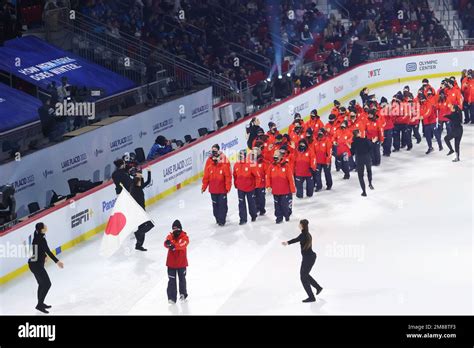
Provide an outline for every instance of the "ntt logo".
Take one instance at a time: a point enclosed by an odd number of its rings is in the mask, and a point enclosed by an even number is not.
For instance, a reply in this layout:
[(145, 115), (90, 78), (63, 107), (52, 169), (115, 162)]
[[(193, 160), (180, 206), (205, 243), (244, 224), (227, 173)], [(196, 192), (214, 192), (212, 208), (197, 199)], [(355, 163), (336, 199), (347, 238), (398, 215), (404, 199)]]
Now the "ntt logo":
[(406, 64), (406, 71), (408, 72), (412, 72), (417, 70), (417, 63), (415, 62), (411, 62)]

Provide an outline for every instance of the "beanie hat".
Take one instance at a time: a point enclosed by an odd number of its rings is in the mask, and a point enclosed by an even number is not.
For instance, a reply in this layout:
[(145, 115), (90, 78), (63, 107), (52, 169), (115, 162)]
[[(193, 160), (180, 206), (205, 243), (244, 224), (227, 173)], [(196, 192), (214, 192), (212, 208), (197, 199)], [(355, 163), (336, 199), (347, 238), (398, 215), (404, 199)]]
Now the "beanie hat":
[(172, 229), (176, 228), (175, 227), (179, 229), (180, 230), (182, 230), (182, 226), (179, 220), (175, 220), (172, 225)]

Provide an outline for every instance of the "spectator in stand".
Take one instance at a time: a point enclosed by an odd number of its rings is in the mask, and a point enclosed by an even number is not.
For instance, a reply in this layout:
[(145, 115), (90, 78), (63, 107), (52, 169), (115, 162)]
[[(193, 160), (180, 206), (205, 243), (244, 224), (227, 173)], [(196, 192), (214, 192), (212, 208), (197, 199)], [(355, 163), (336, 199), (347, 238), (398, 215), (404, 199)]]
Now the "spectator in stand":
[(156, 138), (156, 139), (154, 144), (150, 150), (147, 157), (147, 161), (151, 160), (160, 156), (162, 156), (172, 151), (173, 149), (171, 145), (171, 141), (169, 140), (165, 137), (161, 135)]

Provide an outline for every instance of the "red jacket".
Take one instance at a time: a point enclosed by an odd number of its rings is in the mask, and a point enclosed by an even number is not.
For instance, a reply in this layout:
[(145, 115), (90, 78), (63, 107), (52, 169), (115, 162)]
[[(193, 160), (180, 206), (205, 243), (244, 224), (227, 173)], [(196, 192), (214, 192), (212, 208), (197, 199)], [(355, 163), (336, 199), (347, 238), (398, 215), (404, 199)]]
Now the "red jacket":
[(464, 78), (461, 89), (465, 100), (469, 103), (474, 103), (474, 79), (472, 79)]
[(441, 122), (445, 121), (446, 122), (450, 120), (445, 117), (445, 116), (450, 114), (452, 113), (449, 105), (447, 101), (441, 102), (440, 100), (437, 105), (438, 117), (439, 122)]
[(351, 153), (350, 149), (352, 141), (352, 136), (353, 138), (352, 132), (348, 129), (340, 129), (336, 132), (335, 141), (337, 144), (337, 151), (336, 156), (340, 156), (346, 153), (351, 157)]
[(296, 192), (295, 186), (292, 166), (285, 161), (275, 164), (274, 162), (269, 166), (266, 177), (266, 183), (267, 187), (272, 189), (273, 195), (285, 195)]
[[(167, 267), (176, 269), (180, 268), (184, 268), (188, 266), (187, 255), (187, 246), (189, 243), (189, 239), (185, 231), (181, 231), (178, 237), (179, 238), (175, 238), (173, 232), (168, 235), (164, 243), (165, 248), (167, 248), (168, 252), (166, 264)], [(174, 252), (166, 246), (166, 241), (169, 240), (175, 248)]]
[(314, 172), (316, 169), (316, 159), (312, 149), (308, 148), (305, 152), (296, 151), (295, 158), (294, 172), (295, 176), (308, 177), (312, 176), (311, 168)]
[(331, 164), (332, 156), (332, 141), (326, 136), (322, 136), (324, 137), (320, 140), (316, 138), (314, 144), (313, 148), (315, 155), (317, 164), (324, 164), (326, 165)]
[(265, 182), (266, 176), (266, 172), (268, 167), (267, 163), (263, 157), (261, 157), (257, 159), (257, 163), (255, 165), (256, 170), (258, 173), (258, 178), (256, 181), (256, 188), (264, 188), (266, 187)]
[(327, 132), (330, 139), (333, 140), (335, 136), (337, 129), (338, 131), (338, 126), (335, 121), (333, 124), (332, 122), (332, 124), (328, 122), (325, 126), (325, 128)]
[(202, 190), (206, 190), (209, 186), (209, 192), (212, 194), (226, 194), (230, 191), (232, 178), (231, 177), (230, 165), (226, 163), (216, 163), (212, 162), (210, 165), (205, 168), (204, 175), (202, 182)]
[(377, 121), (373, 121), (369, 120), (366, 125), (367, 132), (366, 133), (366, 137), (371, 140), (377, 137), (379, 142), (383, 142), (384, 140), (383, 127), (381, 126), (381, 122)]
[(306, 123), (305, 126), (306, 129), (310, 128), (312, 129), (314, 134), (317, 134), (319, 130), (319, 129), (324, 128), (324, 123), (318, 118), (314, 120), (310, 118)]
[(458, 105), (461, 110), (463, 107), (463, 99), (461, 94), (460, 89), (454, 88), (454, 87), (450, 89), (446, 88), (445, 91), (446, 97), (449, 105)]
[(366, 135), (367, 121), (365, 120), (359, 118), (361, 117), (358, 117), (353, 123), (352, 121), (350, 127), (348, 128), (352, 131), (356, 130), (356, 129), (360, 131), (361, 137), (364, 137), (364, 139)]
[(424, 101), (426, 102), (420, 103), (420, 116), (424, 125), (428, 125), (436, 123), (436, 111), (433, 104), (429, 101)]
[(239, 162), (235, 163), (233, 171), (234, 183), (235, 187), (240, 191), (249, 192), (255, 190), (257, 181), (260, 181), (260, 175), (255, 164), (246, 161), (244, 162)]
[(270, 143), (274, 143), (276, 139), (276, 136), (280, 134), (280, 133), (278, 130), (274, 133), (273, 133), (270, 131), (269, 131), (265, 134), (269, 137), (268, 138), (267, 142)]

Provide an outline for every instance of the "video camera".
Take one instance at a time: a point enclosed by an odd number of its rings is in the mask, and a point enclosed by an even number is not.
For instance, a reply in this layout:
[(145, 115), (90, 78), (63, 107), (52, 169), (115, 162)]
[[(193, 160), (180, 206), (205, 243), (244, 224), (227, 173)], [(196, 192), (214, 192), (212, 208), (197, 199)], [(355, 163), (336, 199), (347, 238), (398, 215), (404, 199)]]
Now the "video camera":
[(122, 158), (125, 163), (125, 169), (130, 176), (135, 177), (138, 173), (142, 174), (142, 169), (136, 159), (136, 155), (133, 151), (127, 155), (124, 155)]

